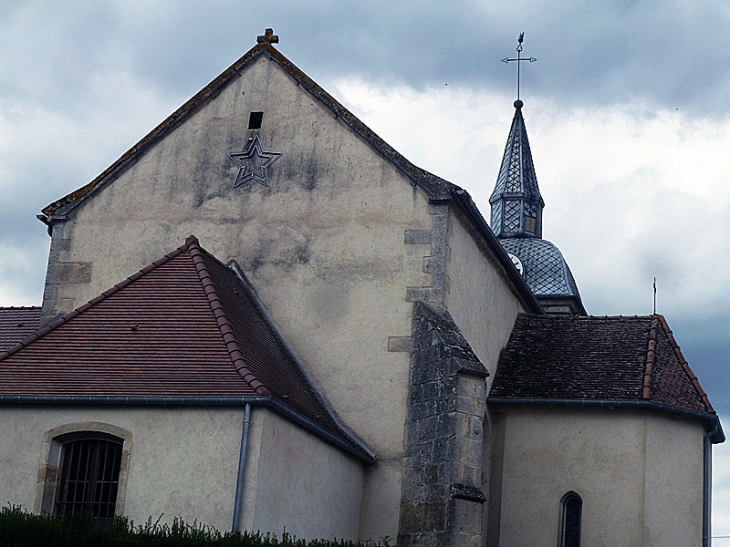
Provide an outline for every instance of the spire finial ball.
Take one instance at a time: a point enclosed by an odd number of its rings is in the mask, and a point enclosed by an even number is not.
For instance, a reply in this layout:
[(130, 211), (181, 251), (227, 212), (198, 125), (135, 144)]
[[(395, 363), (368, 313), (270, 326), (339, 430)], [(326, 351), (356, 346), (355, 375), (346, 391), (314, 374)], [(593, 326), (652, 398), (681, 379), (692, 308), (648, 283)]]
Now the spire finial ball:
[(514, 107), (517, 109), (521, 109), (524, 103), (520, 100), (519, 99), (514, 102)]

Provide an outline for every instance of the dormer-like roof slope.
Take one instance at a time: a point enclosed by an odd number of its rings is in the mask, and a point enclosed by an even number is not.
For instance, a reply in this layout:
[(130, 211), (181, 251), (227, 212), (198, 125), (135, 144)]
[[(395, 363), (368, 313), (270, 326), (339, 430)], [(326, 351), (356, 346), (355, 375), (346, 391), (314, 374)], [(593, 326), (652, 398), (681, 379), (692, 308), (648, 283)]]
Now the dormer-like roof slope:
[(682, 354), (664, 318), (660, 315), (637, 317), (547, 316), (522, 314), (518, 317), (509, 341), (502, 353), (489, 398), (490, 403), (539, 404), (569, 402), (574, 404), (613, 403), (650, 407), (675, 412), (679, 410), (716, 420), (715, 412), (706, 395)]
[(41, 308), (34, 306), (32, 307), (8, 307), (0, 308), (0, 351), (4, 351), (34, 333), (39, 328), (40, 324)]
[(228, 85), (243, 74), (247, 67), (253, 64), (263, 54), (276, 63), (301, 86), (333, 113), (336, 118), (346, 125), (415, 184), (422, 188), (433, 199), (448, 199), (453, 191), (461, 188), (414, 165), (389, 145), (347, 109), (270, 44), (266, 42), (257, 44), (214, 80), (178, 109), (91, 182), (49, 205), (42, 210), (41, 220), (49, 224), (55, 216), (63, 216), (93, 194), (117, 178), (143, 154), (215, 97)]
[(0, 354), (0, 403), (219, 405), (239, 405), (247, 403), (269, 406), (364, 460), (371, 462), (373, 455), (341, 427), (311, 384), (258, 303), (252, 290), (238, 273), (226, 267), (201, 247), (192, 235), (184, 245)]

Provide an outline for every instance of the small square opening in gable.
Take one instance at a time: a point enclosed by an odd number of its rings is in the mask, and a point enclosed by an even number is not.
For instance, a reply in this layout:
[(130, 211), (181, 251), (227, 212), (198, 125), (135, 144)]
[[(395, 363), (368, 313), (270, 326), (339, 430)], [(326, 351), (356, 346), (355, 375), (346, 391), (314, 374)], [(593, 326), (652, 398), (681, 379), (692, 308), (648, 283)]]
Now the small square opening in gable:
[(262, 125), (262, 121), (264, 112), (250, 112), (248, 127), (248, 129), (260, 129)]

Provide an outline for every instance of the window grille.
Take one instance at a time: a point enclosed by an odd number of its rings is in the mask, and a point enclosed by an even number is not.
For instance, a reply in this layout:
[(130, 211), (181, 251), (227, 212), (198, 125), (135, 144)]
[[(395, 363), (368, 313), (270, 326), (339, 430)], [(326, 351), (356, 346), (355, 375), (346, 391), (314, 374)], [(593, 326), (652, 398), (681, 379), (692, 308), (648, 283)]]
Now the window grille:
[(122, 450), (122, 443), (104, 439), (82, 439), (65, 443), (62, 448), (60, 482), (56, 504), (56, 515), (71, 515), (83, 512), (104, 520), (111, 520), (115, 514)]

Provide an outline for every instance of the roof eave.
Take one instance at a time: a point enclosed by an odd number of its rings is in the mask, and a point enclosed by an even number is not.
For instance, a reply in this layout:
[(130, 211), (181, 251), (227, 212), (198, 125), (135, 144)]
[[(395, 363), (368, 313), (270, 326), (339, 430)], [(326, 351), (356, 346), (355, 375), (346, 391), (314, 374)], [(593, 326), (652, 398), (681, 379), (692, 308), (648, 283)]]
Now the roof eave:
[(703, 412), (645, 400), (621, 400), (583, 399), (544, 398), (532, 397), (510, 397), (499, 396), (486, 398), (489, 406), (545, 406), (579, 408), (628, 409), (638, 409), (651, 410), (677, 416), (683, 416), (699, 420), (705, 423), (706, 430), (711, 432), (717, 425), (717, 431), (709, 438), (713, 444), (719, 444), (725, 442), (725, 436), (718, 415), (714, 412)]
[(376, 460), (375, 452), (356, 439), (340, 437), (275, 398), (268, 396), (217, 397), (213, 396), (165, 396), (75, 395), (0, 395), (0, 405), (53, 405), (92, 406), (155, 406), (178, 407), (240, 407), (248, 404), (268, 408), (287, 418), (313, 433), (322, 439), (368, 464), (373, 464)]
[(352, 439), (359, 445), (365, 446), (365, 444), (352, 429), (347, 426), (340, 418), (337, 412), (321, 394), (320, 390), (315, 387), (315, 383), (297, 357), (295, 353), (277, 327), (268, 315), (253, 286), (249, 281), (240, 265), (234, 260), (230, 260), (226, 265), (236, 276), (238, 280), (250, 296), (254, 304), (258, 310), (262, 319), (276, 336), (284, 349), (290, 356), (307, 383), (312, 387), (312, 394), (328, 414), (336, 425), (348, 438)]

